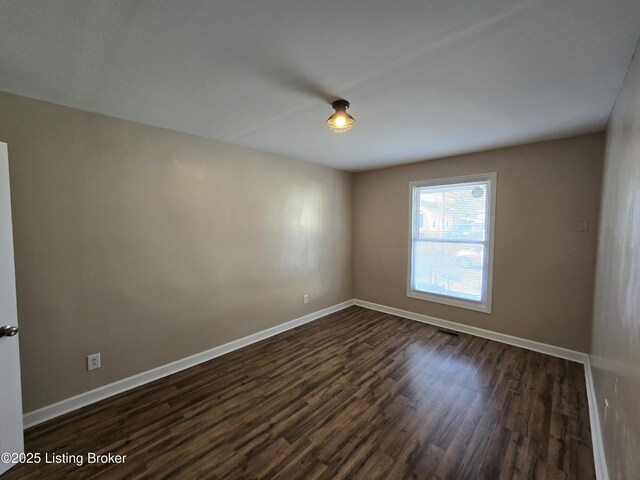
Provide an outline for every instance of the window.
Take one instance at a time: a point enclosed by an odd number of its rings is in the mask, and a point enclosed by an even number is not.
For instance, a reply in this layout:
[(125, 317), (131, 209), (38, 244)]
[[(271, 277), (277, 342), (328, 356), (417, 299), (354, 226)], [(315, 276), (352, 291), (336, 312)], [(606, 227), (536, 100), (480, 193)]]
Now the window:
[(496, 173), (414, 182), (410, 183), (411, 197), (411, 215), (409, 261), (408, 296), (420, 299), (491, 313), (492, 264), (493, 260), (493, 228), (495, 205)]

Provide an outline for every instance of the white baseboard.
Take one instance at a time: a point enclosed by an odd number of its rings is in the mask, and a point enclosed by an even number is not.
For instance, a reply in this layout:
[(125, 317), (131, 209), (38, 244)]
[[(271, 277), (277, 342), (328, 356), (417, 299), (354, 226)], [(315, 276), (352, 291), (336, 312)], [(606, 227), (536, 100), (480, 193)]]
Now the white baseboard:
[(63, 400), (27, 413), (23, 417), (23, 423), (25, 429), (88, 405), (134, 388), (186, 369), (236, 350), (336, 312), (355, 304), (353, 300), (348, 300), (271, 328), (264, 330), (174, 362), (158, 367)]
[(592, 444), (597, 480), (609, 480), (605, 457), (601, 426), (591, 367), (589, 356), (585, 364), (585, 376), (588, 400), (590, 421), (592, 436)]
[(343, 302), (293, 320), (177, 361), (115, 382), (27, 413), (22, 417), (25, 429), (91, 404), (191, 367), (323, 317), (354, 305), (472, 335), (578, 362), (585, 364), (585, 376), (588, 399), (594, 457), (597, 480), (609, 480), (605, 461), (600, 424), (589, 358), (586, 353), (575, 351), (449, 321), (357, 299)]
[(436, 326), (488, 339), (542, 353), (569, 360), (584, 364), (588, 361), (588, 355), (585, 353), (559, 347), (483, 329), (420, 314), (361, 300), (355, 299), (353, 304), (366, 308)]
[(366, 308), (424, 323), (485, 338), (573, 361), (584, 364), (588, 402), (594, 460), (597, 480), (609, 480), (606, 464), (599, 416), (590, 362), (588, 354), (538, 342), (465, 325), (433, 317), (356, 299), (353, 304)]

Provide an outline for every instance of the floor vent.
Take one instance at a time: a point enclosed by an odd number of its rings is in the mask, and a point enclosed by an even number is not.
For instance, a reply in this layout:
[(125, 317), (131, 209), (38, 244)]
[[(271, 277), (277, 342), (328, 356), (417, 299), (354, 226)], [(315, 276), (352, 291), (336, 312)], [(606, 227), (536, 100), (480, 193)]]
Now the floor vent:
[(459, 335), (459, 333), (454, 331), (443, 329), (439, 328), (441, 329), (438, 329), (438, 332), (441, 333), (452, 336), (458, 337)]

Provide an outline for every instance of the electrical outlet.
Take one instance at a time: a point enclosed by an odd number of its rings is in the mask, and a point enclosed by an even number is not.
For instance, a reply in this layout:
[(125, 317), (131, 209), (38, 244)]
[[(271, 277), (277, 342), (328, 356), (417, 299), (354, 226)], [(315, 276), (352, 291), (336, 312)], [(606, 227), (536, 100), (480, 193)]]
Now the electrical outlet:
[(303, 302), (304, 304), (308, 304), (309, 300), (309, 298), (308, 294), (305, 294), (303, 297)]
[(96, 353), (98, 354), (92, 354), (87, 356), (87, 370), (89, 371), (100, 368), (101, 366), (101, 360), (100, 353)]

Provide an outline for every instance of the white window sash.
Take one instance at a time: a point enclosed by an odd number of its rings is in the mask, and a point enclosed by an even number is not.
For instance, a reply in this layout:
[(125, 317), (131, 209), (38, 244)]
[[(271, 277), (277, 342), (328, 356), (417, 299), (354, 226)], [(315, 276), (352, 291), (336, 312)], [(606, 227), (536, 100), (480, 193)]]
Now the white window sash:
[[(482, 174), (411, 182), (410, 187), (409, 257), (407, 277), (407, 295), (410, 297), (478, 311), (485, 313), (491, 313), (492, 303), (492, 285), (494, 249), (493, 250), (495, 226), (495, 207), (497, 176), (496, 172)], [(453, 190), (456, 184), (474, 185), (486, 185), (487, 196), (485, 204), (485, 225), (484, 240), (428, 238), (419, 238), (419, 190), (423, 187), (436, 187), (432, 191), (438, 191), (437, 186), (443, 186), (442, 191)], [(415, 248), (420, 243), (443, 244), (462, 244), (483, 246), (481, 301), (461, 298), (456, 296), (416, 290), (414, 283), (414, 268)]]

